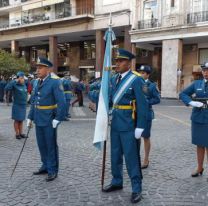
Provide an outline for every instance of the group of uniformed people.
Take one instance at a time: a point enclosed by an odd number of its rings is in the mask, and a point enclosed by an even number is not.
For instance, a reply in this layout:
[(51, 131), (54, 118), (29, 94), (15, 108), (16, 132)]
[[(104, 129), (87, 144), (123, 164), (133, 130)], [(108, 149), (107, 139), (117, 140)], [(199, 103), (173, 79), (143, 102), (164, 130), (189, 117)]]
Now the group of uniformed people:
[[(116, 74), (112, 76), (110, 83), (110, 101), (109, 103), (112, 108), (111, 137), (111, 163), (112, 179), (109, 185), (103, 188), (103, 192), (110, 192), (123, 189), (123, 156), (124, 156), (127, 169), (131, 181), (132, 189), (131, 202), (136, 203), (141, 200), (142, 186), (142, 174), (141, 169), (145, 169), (149, 166), (150, 141), (152, 121), (154, 114), (152, 105), (160, 103), (160, 95), (155, 84), (148, 79), (152, 71), (151, 67), (147, 65), (142, 65), (134, 73), (131, 69), (131, 60), (136, 57), (127, 50), (119, 49), (115, 58), (116, 64)], [(39, 148), (42, 164), (38, 170), (32, 174), (37, 175), (47, 174), (46, 181), (52, 181), (57, 177), (59, 167), (57, 137), (57, 128), (60, 122), (70, 117), (69, 111), (69, 107), (71, 99), (72, 89), (69, 78), (58, 79), (56, 75), (52, 75), (51, 69), (53, 65), (51, 62), (44, 58), (39, 57), (36, 64), (37, 68), (37, 78), (33, 83), (33, 88), (31, 98), (31, 105), (27, 121), (27, 126), (31, 127), (33, 121), (35, 124), (37, 143)], [(190, 96), (195, 93), (197, 97), (204, 98), (208, 98), (208, 63), (203, 68), (202, 72), (204, 79), (195, 82), (181, 93), (180, 97), (186, 105), (190, 105), (194, 107), (192, 117), (192, 134), (193, 144), (197, 144), (198, 166), (197, 171), (192, 174), (193, 178), (203, 174), (203, 162), (205, 149), (208, 145), (207, 135), (206, 132), (208, 128), (208, 111), (200, 101), (193, 101)], [(18, 124), (15, 123), (15, 130), (17, 135), (22, 135), (22, 121), (24, 120), (26, 112), (26, 106), (25, 102), (26, 96), (26, 90), (23, 78), (24, 74), (20, 72), (17, 79), (5, 88), (12, 91), (23, 94), (18, 100), (14, 99), (13, 110), (14, 119)], [(99, 92), (101, 81), (102, 80), (98, 79), (90, 86), (89, 99), (98, 105)], [(144, 140), (144, 147), (145, 153), (142, 165), (140, 161), (140, 146), (141, 136)], [(20, 112), (14, 112), (15, 110)]]

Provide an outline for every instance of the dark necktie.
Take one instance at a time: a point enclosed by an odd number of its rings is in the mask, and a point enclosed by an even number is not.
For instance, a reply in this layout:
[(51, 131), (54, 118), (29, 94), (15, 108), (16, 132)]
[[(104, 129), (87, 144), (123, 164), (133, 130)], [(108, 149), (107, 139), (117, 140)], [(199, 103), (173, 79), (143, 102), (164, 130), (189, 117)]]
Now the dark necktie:
[(122, 78), (122, 75), (120, 73), (117, 79), (116, 85), (118, 85), (120, 82)]
[(40, 79), (39, 84), (39, 86), (41, 86), (43, 82), (43, 79)]

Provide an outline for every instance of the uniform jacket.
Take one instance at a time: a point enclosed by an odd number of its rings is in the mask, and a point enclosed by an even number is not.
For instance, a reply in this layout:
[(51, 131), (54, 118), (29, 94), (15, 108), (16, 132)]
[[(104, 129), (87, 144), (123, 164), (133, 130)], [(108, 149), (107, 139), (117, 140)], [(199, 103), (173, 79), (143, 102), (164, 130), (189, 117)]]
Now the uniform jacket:
[(70, 100), (72, 97), (72, 93), (66, 93), (68, 92), (72, 92), (72, 85), (70, 80), (69, 79), (65, 79), (65, 77), (62, 81), (63, 86), (64, 90), (64, 92), (66, 100)]
[(8, 91), (12, 91), (13, 93), (13, 103), (16, 104), (26, 105), (27, 103), (27, 88), (26, 84), (21, 84), (17, 82), (14, 80), (11, 81), (6, 85), (5, 90)]
[[(132, 100), (136, 100), (136, 106), (137, 116), (136, 123), (132, 118), (132, 110), (113, 109), (112, 114), (112, 121), (111, 128), (118, 131), (131, 131), (135, 129), (136, 128), (144, 128), (147, 117), (148, 107), (147, 101), (144, 94), (143, 90), (144, 82), (143, 78), (139, 77), (137, 77), (131, 84), (131, 85), (125, 93), (118, 103), (118, 105), (131, 105)], [(110, 99), (112, 105), (112, 99), (118, 87), (116, 84), (118, 78), (118, 74), (114, 76), (113, 76), (111, 80), (111, 89)], [(130, 70), (122, 79), (120, 83), (128, 78), (128, 76), (132, 74)]]
[[(189, 86), (180, 93), (180, 98), (188, 107), (189, 105), (189, 104), (192, 100), (192, 95), (195, 95), (196, 98), (208, 98), (208, 87), (206, 90), (205, 85), (205, 81), (203, 80), (196, 80)], [(201, 108), (197, 108), (195, 106), (192, 110), (191, 120), (197, 123), (204, 123), (208, 124), (208, 109)]]
[[(61, 82), (60, 79), (55, 79), (50, 76), (52, 75), (49, 75), (43, 82), (41, 86), (39, 85), (39, 81), (33, 89), (31, 101), (31, 107), (28, 116), (29, 119), (33, 120), (36, 125), (39, 126), (46, 126), (50, 124), (51, 124), (52, 120), (55, 119), (59, 121), (62, 121), (65, 116), (66, 107), (66, 103), (64, 95), (63, 87)], [(57, 104), (57, 108), (55, 109), (38, 109), (37, 106), (47, 106), (54, 105)]]
[(155, 83), (154, 83), (149, 80), (148, 80), (146, 81), (145, 82), (145, 86), (146, 86), (144, 90), (146, 89), (145, 95), (147, 99), (149, 107), (148, 118), (147, 116), (148, 120), (150, 120), (154, 119), (154, 113), (152, 108), (152, 104), (153, 105), (160, 103), (160, 94), (157, 88)]

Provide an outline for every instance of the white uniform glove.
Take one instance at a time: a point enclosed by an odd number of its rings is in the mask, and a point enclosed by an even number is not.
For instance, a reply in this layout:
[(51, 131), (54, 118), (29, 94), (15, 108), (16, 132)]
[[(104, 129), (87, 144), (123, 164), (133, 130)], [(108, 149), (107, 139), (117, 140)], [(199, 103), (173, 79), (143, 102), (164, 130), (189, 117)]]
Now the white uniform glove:
[(193, 107), (199, 107), (197, 108), (203, 107), (204, 104), (201, 102), (196, 101), (192, 101), (188, 103), (190, 104), (188, 105), (191, 105)]
[(142, 132), (145, 130), (141, 128), (136, 128), (135, 131), (135, 138), (137, 139), (141, 138)]
[(53, 128), (57, 128), (57, 127), (60, 122), (61, 121), (59, 121), (55, 119), (53, 119), (52, 124)]
[(27, 119), (27, 125), (26, 123), (27, 127), (32, 127), (32, 120), (31, 119)]

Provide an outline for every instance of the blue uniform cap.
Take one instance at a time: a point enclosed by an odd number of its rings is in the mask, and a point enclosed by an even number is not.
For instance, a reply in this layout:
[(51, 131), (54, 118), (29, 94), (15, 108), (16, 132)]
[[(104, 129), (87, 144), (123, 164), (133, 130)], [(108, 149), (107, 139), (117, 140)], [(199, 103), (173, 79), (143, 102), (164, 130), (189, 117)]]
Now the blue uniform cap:
[(141, 65), (139, 69), (137, 69), (138, 73), (139, 71), (143, 71), (149, 74), (152, 72), (152, 68), (150, 66), (146, 65)]
[(47, 59), (42, 57), (38, 57), (36, 64), (36, 66), (40, 65), (48, 67), (48, 68), (53, 67), (53, 64)]
[(208, 69), (208, 62), (206, 62), (201, 66), (202, 70), (207, 69)]
[(24, 77), (24, 72), (20, 71), (18, 73), (17, 71), (17, 75), (16, 73), (17, 78), (22, 77)]
[(115, 59), (125, 59), (130, 60), (136, 57), (135, 56), (135, 55), (128, 51), (124, 49), (117, 49), (117, 53)]

